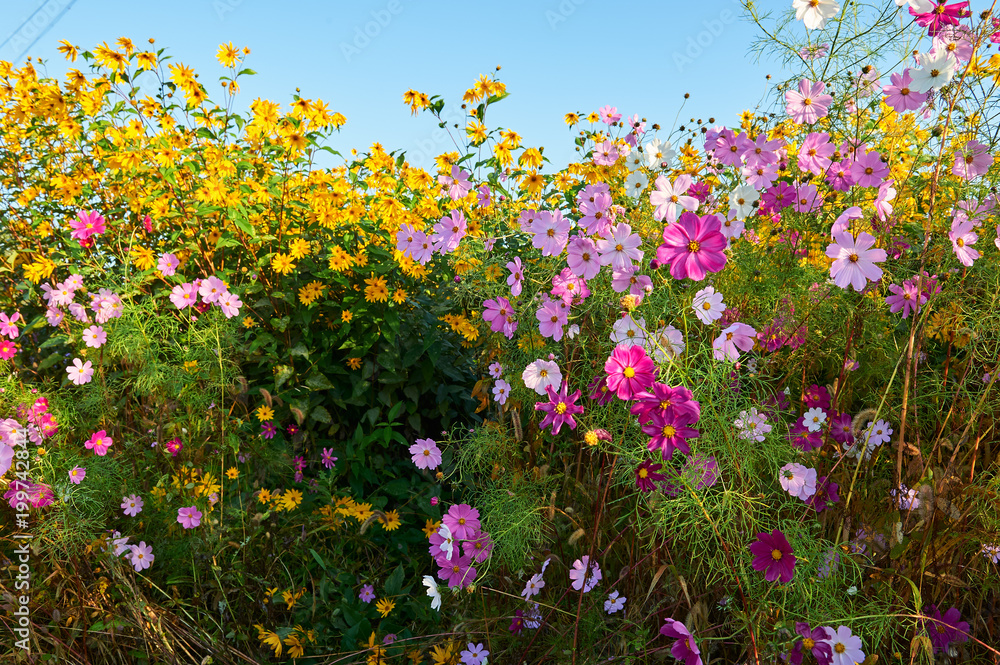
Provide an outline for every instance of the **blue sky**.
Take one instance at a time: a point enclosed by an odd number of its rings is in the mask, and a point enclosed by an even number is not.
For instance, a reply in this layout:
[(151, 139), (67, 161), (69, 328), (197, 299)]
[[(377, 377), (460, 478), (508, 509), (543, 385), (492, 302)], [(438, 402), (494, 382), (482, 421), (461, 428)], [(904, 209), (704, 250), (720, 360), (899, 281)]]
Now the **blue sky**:
[[(628, 115), (635, 113), (667, 129), (695, 118), (714, 117), (719, 124), (735, 124), (739, 111), (756, 105), (766, 91), (765, 73), (778, 74), (774, 63), (756, 63), (746, 53), (755, 33), (741, 18), (737, 0), (644, 3), (625, 0), (614, 4), (587, 0), (511, 0), (501, 3), (400, 0), (359, 0), (351, 3), (307, 1), (277, 3), (270, 0), (174, 0), (169, 3), (146, 3), (133, 0), (12, 0), (0, 6), (0, 59), (22, 62), (28, 55), (46, 59), (48, 75), (62, 77), (69, 65), (55, 49), (62, 38), (87, 50), (126, 35), (142, 48), (151, 36), (177, 60), (195, 68), (212, 95), (216, 78), (225, 73), (214, 57), (218, 45), (229, 41), (252, 50), (245, 63), (259, 74), (243, 80), (236, 110), (245, 110), (257, 96), (288, 105), (297, 86), (304, 98), (320, 98), (349, 119), (330, 145), (343, 153), (380, 141), (388, 150), (405, 149), (415, 165), (430, 166), (433, 154), (450, 149), (450, 143), (433, 141), (436, 122), (428, 115), (412, 117), (401, 96), (410, 87), (429, 94), (441, 94), (453, 108), (478, 76), (502, 66), (501, 77), (511, 94), (487, 118), (487, 125), (516, 129), (526, 146), (542, 146), (557, 169), (573, 157), (573, 136), (562, 121), (567, 111), (589, 112), (609, 103)], [(684, 92), (692, 95), (681, 112)]]

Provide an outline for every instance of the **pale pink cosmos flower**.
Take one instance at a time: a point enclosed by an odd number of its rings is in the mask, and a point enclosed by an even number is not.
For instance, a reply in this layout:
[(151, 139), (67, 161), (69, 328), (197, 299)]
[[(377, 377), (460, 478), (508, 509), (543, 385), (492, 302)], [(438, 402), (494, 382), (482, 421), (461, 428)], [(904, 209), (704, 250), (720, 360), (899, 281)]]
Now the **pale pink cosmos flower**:
[(183, 309), (196, 304), (198, 299), (198, 287), (193, 283), (186, 283), (178, 285), (173, 288), (169, 297), (172, 303), (179, 309)]
[(695, 197), (684, 195), (692, 185), (692, 178), (686, 174), (681, 174), (672, 184), (663, 174), (656, 177), (655, 184), (655, 190), (650, 193), (650, 203), (655, 206), (654, 217), (657, 221), (665, 221), (669, 224), (675, 222), (683, 210), (693, 211), (698, 209), (699, 203)]
[(619, 152), (613, 141), (607, 140), (595, 147), (593, 160), (595, 165), (613, 165), (619, 159)]
[(492, 390), (495, 401), (501, 405), (505, 404), (506, 401), (511, 389), (510, 383), (502, 379), (497, 379)]
[(564, 318), (563, 311), (556, 300), (545, 303), (536, 311), (536, 317), (539, 322), (539, 332), (544, 337), (549, 337), (557, 342), (561, 340), (563, 336), (563, 327), (568, 321)]
[(47, 321), (49, 325), (55, 327), (60, 325), (64, 318), (65, 314), (57, 308), (49, 307), (46, 312)]
[(912, 82), (909, 69), (905, 69), (902, 74), (894, 73), (890, 76), (891, 84), (883, 88), (886, 104), (898, 112), (903, 112), (916, 110), (927, 101), (927, 93), (919, 92), (911, 88)]
[(615, 321), (612, 327), (611, 340), (617, 345), (631, 346), (644, 344), (647, 337), (645, 330), (646, 323), (644, 318), (634, 319), (630, 313)]
[(435, 441), (426, 437), (425, 439), (416, 439), (415, 443), (409, 447), (409, 451), (412, 457), (412, 461), (418, 469), (435, 469), (441, 464), (442, 458), (442, 454)]
[(134, 494), (127, 497), (124, 497), (121, 506), (123, 509), (125, 515), (133, 517), (143, 510), (144, 503), (140, 496), (134, 495)]
[(548, 361), (539, 359), (529, 364), (522, 374), (522, 380), (528, 388), (543, 396), (547, 395), (546, 387), (551, 386), (558, 388), (561, 384), (563, 378), (557, 363), (553, 361)]
[(829, 134), (824, 132), (814, 132), (809, 134), (798, 151), (798, 165), (800, 169), (819, 175), (823, 174), (832, 164), (831, 156), (836, 152), (836, 146), (830, 142)]
[(793, 90), (786, 91), (785, 95), (786, 101), (786, 110), (796, 124), (811, 124), (828, 114), (828, 108), (833, 100), (832, 96), (823, 94), (826, 86), (824, 82), (813, 82), (804, 78), (799, 84), (797, 91)]
[(965, 180), (971, 180), (986, 174), (994, 161), (994, 157), (988, 153), (988, 146), (972, 140), (967, 142), (965, 149), (956, 152), (952, 172), (956, 176)]
[(183, 528), (188, 529), (194, 528), (199, 526), (201, 522), (202, 514), (195, 506), (190, 507), (183, 507), (178, 509), (177, 522), (183, 526)]
[(578, 591), (582, 590), (585, 593), (590, 591), (599, 583), (602, 578), (602, 573), (599, 566), (596, 561), (592, 561), (588, 555), (584, 555), (581, 559), (574, 561), (569, 577), (572, 581), (572, 588)]
[(137, 573), (150, 567), (156, 557), (152, 553), (152, 547), (146, 545), (145, 541), (141, 541), (139, 545), (131, 545), (131, 552), (130, 561)]
[(107, 341), (107, 334), (103, 327), (93, 325), (84, 330), (82, 337), (87, 347), (94, 348), (99, 348)]
[(879, 185), (879, 192), (875, 202), (875, 208), (880, 220), (884, 221), (893, 213), (893, 207), (890, 202), (896, 198), (897, 190), (893, 187), (894, 183), (894, 179), (890, 179), (883, 182)]
[(605, 105), (598, 110), (598, 114), (602, 122), (609, 125), (613, 124), (621, 119), (622, 115), (617, 109), (618, 108), (609, 105)]
[(216, 303), (222, 295), (228, 291), (222, 280), (215, 276), (211, 276), (202, 281), (199, 287), (199, 294), (204, 302), (211, 303)]
[(72, 469), (68, 472), (69, 478), (71, 483), (76, 484), (80, 484), (82, 480), (86, 477), (86, 469), (82, 467), (77, 466)]
[(520, 257), (515, 257), (513, 261), (507, 263), (506, 267), (512, 274), (508, 276), (507, 283), (511, 291), (511, 295), (515, 297), (519, 295), (522, 291), (523, 271)]
[(588, 280), (594, 278), (600, 271), (601, 265), (596, 245), (592, 239), (576, 236), (569, 241), (567, 264), (574, 275)]
[(450, 171), (450, 175), (440, 174), (437, 179), (439, 184), (447, 188), (449, 197), (453, 200), (461, 199), (472, 189), (472, 183), (469, 182), (469, 173), (463, 170), (458, 165), (453, 165)]
[(561, 211), (541, 211), (532, 226), (532, 245), (536, 248), (541, 249), (542, 256), (556, 256), (560, 254), (566, 245), (570, 228), (570, 220), (563, 218)]
[(238, 314), (243, 303), (237, 295), (229, 292), (224, 292), (219, 298), (216, 303), (220, 308), (227, 319), (232, 318)]
[(612, 276), (612, 286), (613, 290), (619, 293), (628, 290), (631, 295), (641, 296), (652, 291), (652, 282), (649, 276), (636, 274), (639, 267), (634, 265), (622, 270), (614, 270)]
[(806, 213), (813, 212), (819, 209), (822, 205), (824, 198), (815, 185), (809, 183), (805, 184), (800, 184), (796, 187), (794, 202), (792, 206), (796, 212)]
[(610, 239), (603, 239), (597, 242), (596, 247), (600, 255), (600, 262), (604, 265), (610, 264), (613, 270), (621, 271), (633, 266), (632, 261), (641, 261), (644, 254), (643, 250), (638, 249), (642, 242), (639, 234), (634, 234), (629, 224), (622, 222), (613, 227)]
[(727, 359), (735, 363), (739, 358), (740, 351), (750, 351), (753, 347), (757, 331), (750, 326), (742, 323), (734, 323), (722, 331), (721, 335), (713, 343), (713, 355), (716, 360)]
[(78, 386), (88, 383), (92, 380), (94, 372), (91, 361), (82, 362), (79, 358), (75, 358), (72, 365), (68, 367), (66, 371), (71, 381)]
[(712, 322), (721, 318), (726, 306), (723, 300), (723, 295), (715, 291), (714, 287), (710, 286), (700, 290), (695, 294), (692, 307), (697, 317), (705, 324), (711, 324)]
[(878, 281), (884, 273), (875, 263), (885, 261), (887, 257), (886, 252), (879, 248), (872, 248), (876, 238), (864, 231), (855, 239), (847, 232), (834, 235), (835, 243), (828, 245), (826, 255), (834, 260), (830, 270), (831, 277), (839, 288), (846, 288), (849, 284), (857, 291), (864, 290), (868, 280)]
[(856, 185), (862, 187), (878, 187), (889, 173), (889, 166), (883, 162), (880, 155), (877, 151), (868, 151), (862, 156), (857, 157), (851, 166), (851, 175)]
[(850, 220), (859, 219), (863, 217), (863, 212), (861, 208), (857, 206), (852, 206), (845, 210), (835, 221), (831, 229), (832, 236), (835, 237), (838, 233), (847, 232), (850, 226)]
[(971, 247), (978, 239), (978, 235), (973, 230), (973, 222), (968, 220), (962, 221), (956, 218), (953, 222), (949, 234), (949, 238), (952, 242), (955, 254), (961, 263), (967, 267), (971, 267), (976, 259), (980, 257), (979, 252)]
[(15, 324), (21, 317), (20, 312), (15, 312), (9, 316), (5, 313), (0, 313), (0, 335), (6, 336), (10, 339), (16, 339), (19, 334), (19, 329)]

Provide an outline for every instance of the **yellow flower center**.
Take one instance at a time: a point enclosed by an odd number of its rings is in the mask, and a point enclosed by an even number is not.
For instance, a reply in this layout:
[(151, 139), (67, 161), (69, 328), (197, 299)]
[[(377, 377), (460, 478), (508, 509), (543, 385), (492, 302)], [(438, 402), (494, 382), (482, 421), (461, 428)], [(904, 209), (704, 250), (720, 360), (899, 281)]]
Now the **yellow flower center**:
[(775, 549), (771, 551), (771, 556), (773, 560), (777, 561), (781, 560), (782, 556), (781, 550)]
[(812, 649), (815, 645), (815, 641), (811, 638), (807, 637), (803, 639), (803, 647), (807, 649)]
[(648, 471), (649, 470), (644, 467), (639, 470), (638, 474), (641, 479), (646, 479), (648, 476)]
[(676, 435), (676, 429), (671, 425), (665, 425), (662, 429), (662, 433), (664, 437), (670, 438)]
[(563, 402), (559, 402), (555, 408), (556, 413), (561, 415), (566, 413), (567, 409), (567, 405)]
[(963, 247), (965, 243), (963, 238), (960, 237), (956, 239), (956, 243), (959, 247)]
[(458, 524), (464, 526), (466, 523), (466, 521), (464, 517), (458, 520)]
[(700, 248), (700, 244), (696, 241), (693, 240), (689, 242), (687, 247), (689, 252), (697, 252)]
[(859, 257), (856, 253), (852, 253), (849, 257), (849, 261), (853, 263), (854, 263), (858, 262), (859, 258)]
[(838, 642), (834, 647), (834, 651), (837, 653), (843, 653), (847, 650), (844, 644)]
[(632, 378), (635, 376), (635, 372), (634, 368), (630, 367), (626, 367), (623, 372), (624, 376), (627, 378)]

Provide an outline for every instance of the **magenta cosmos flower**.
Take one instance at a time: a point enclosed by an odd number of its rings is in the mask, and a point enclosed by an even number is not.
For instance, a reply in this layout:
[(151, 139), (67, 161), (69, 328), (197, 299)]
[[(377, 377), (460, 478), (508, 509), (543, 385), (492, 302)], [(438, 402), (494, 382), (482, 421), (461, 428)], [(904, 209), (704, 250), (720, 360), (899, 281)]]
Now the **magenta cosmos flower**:
[(785, 95), (786, 101), (786, 111), (792, 117), (793, 121), (799, 124), (811, 124), (828, 114), (828, 108), (833, 100), (832, 96), (823, 94), (825, 83), (821, 82), (814, 83), (806, 78), (799, 82), (798, 91), (792, 90), (786, 91)]
[(699, 649), (692, 634), (682, 622), (668, 618), (659, 632), (666, 637), (677, 639), (671, 649), (671, 653), (676, 659), (685, 661), (685, 665), (703, 665)]
[(835, 243), (827, 246), (826, 255), (835, 260), (830, 271), (831, 277), (839, 288), (846, 288), (849, 284), (857, 291), (864, 290), (868, 280), (876, 281), (882, 277), (882, 271), (874, 263), (885, 261), (887, 256), (883, 249), (872, 249), (876, 238), (865, 232), (860, 233), (856, 240), (847, 232), (834, 234)]
[(649, 423), (642, 427), (643, 433), (652, 436), (646, 447), (651, 451), (660, 450), (664, 460), (671, 460), (675, 449), (690, 455), (690, 448), (687, 443), (687, 439), (698, 438), (699, 434), (698, 430), (687, 426), (695, 421), (689, 413), (666, 414), (662, 411), (655, 411)]
[(193, 507), (185, 507), (178, 509), (177, 522), (181, 524), (185, 529), (191, 529), (199, 526), (201, 522), (202, 514), (196, 507), (192, 506)]
[(909, 11), (917, 24), (928, 28), (928, 35), (933, 37), (948, 25), (959, 25), (959, 19), (970, 16), (969, 2), (965, 1), (949, 4), (944, 0), (936, 0), (932, 3), (919, 3), (931, 6), (931, 11), (922, 12), (915, 8), (910, 6)]
[(955, 153), (955, 159), (952, 171), (954, 175), (965, 180), (971, 180), (987, 173), (994, 160), (988, 151), (988, 147), (975, 141), (970, 141), (966, 144), (966, 148)]
[(790, 582), (793, 577), (796, 560), (792, 548), (782, 532), (776, 529), (770, 534), (758, 532), (756, 541), (750, 545), (750, 551), (755, 557), (751, 566), (756, 570), (765, 573), (765, 580), (771, 582), (779, 579), (783, 583)]
[(656, 375), (656, 369), (652, 360), (648, 357), (644, 348), (638, 345), (627, 346), (619, 344), (614, 350), (606, 362), (605, 369), (607, 376), (607, 388), (623, 400), (635, 399), (638, 394), (644, 392), (654, 383)]
[(665, 476), (657, 472), (662, 468), (662, 464), (654, 464), (649, 460), (645, 460), (636, 468), (635, 475), (637, 487), (644, 492), (652, 492), (655, 488), (655, 482), (664, 480)]
[(106, 455), (109, 448), (113, 445), (113, 441), (111, 437), (107, 435), (105, 430), (102, 430), (95, 432), (89, 440), (84, 443), (86, 448), (94, 451), (97, 455), (102, 456)]
[(810, 652), (816, 660), (819, 665), (829, 665), (832, 657), (832, 646), (826, 642), (828, 635), (827, 629), (819, 626), (812, 630), (806, 622), (795, 622), (795, 629), (800, 638), (794, 645), (788, 661), (793, 665), (801, 665), (805, 651)]
[(583, 413), (584, 407), (575, 404), (576, 400), (582, 395), (580, 390), (575, 391), (572, 395), (568, 395), (568, 382), (564, 381), (558, 394), (550, 385), (546, 387), (550, 402), (537, 402), (534, 409), (543, 411), (547, 414), (539, 424), (540, 430), (551, 425), (553, 434), (557, 434), (563, 424), (568, 424), (571, 429), (575, 429), (577, 424), (572, 415)]
[(70, 222), (70, 226), (72, 230), (71, 238), (83, 241), (87, 240), (93, 236), (104, 233), (106, 229), (105, 222), (105, 218), (95, 211), (86, 212), (80, 211), (76, 214), (78, 219)]
[(412, 457), (412, 461), (416, 465), (418, 469), (436, 469), (440, 464), (442, 460), (442, 454), (435, 441), (426, 437), (425, 439), (416, 439), (415, 443), (409, 447), (409, 451)]
[(479, 511), (466, 504), (458, 504), (450, 507), (447, 513), (442, 519), (442, 524), (448, 528), (456, 541), (473, 539), (480, 528)]
[(911, 280), (905, 280), (901, 286), (894, 284), (890, 284), (888, 288), (893, 294), (885, 298), (886, 303), (890, 306), (890, 312), (895, 313), (903, 310), (902, 318), (905, 319), (912, 313), (919, 314), (920, 308), (927, 300), (927, 296), (923, 294)]
[(677, 222), (666, 227), (663, 232), (664, 243), (657, 248), (657, 260), (661, 263), (670, 264), (670, 275), (676, 279), (690, 278), (696, 281), (703, 280), (708, 272), (719, 272), (726, 265), (726, 256), (723, 251), (726, 246), (726, 239), (721, 230), (721, 223), (718, 217), (714, 215), (699, 216), (689, 212), (683, 212)]

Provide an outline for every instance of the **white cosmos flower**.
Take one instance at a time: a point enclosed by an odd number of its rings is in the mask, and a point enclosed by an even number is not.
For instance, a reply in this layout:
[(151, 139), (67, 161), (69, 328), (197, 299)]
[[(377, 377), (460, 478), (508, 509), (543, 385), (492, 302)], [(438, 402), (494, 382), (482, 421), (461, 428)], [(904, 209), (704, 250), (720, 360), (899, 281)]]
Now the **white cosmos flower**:
[(934, 54), (918, 54), (917, 58), (920, 68), (910, 70), (911, 80), (910, 88), (916, 92), (925, 93), (931, 90), (938, 90), (949, 82), (955, 74), (956, 60), (948, 51), (942, 49), (940, 53)]
[(803, 21), (805, 27), (810, 30), (821, 29), (826, 25), (827, 20), (837, 14), (840, 9), (840, 4), (834, 0), (793, 0), (792, 4), (796, 12), (796, 19)]
[(427, 588), (427, 595), (432, 598), (431, 608), (439, 611), (442, 604), (442, 597), (438, 587), (437, 583), (433, 577), (428, 575), (422, 577), (423, 583)]

